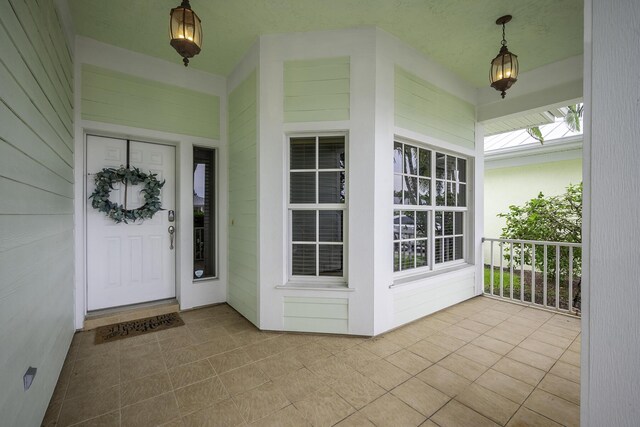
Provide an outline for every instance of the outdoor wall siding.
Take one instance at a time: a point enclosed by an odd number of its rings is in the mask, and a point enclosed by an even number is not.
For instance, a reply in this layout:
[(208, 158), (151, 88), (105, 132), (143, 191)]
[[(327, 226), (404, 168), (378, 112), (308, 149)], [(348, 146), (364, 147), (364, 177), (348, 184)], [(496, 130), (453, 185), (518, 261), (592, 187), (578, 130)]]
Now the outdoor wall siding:
[(284, 297), (284, 307), (283, 311), (284, 319), (284, 329), (288, 331), (296, 331), (326, 333), (337, 333), (344, 334), (348, 333), (348, 299), (344, 298), (291, 297)]
[(395, 71), (395, 125), (419, 133), (468, 148), (474, 148), (475, 128), (475, 107), (471, 104), (456, 97), (440, 89), (426, 81), (396, 66)]
[(257, 208), (257, 75), (255, 71), (229, 95), (229, 181), (229, 248), (228, 252), (229, 268), (228, 303), (257, 326), (259, 320), (257, 310), (258, 305)]
[(216, 139), (220, 139), (220, 102), (219, 97), (110, 70), (87, 64), (82, 64), (81, 107), (82, 119), (161, 131)]
[(435, 277), (429, 280), (428, 286), (422, 286), (412, 289), (404, 290), (400, 288), (394, 290), (394, 327), (399, 326), (442, 309), (448, 307), (475, 296), (475, 290), (474, 271), (472, 270), (452, 275), (443, 275), (446, 277)]
[[(0, 424), (8, 426), (40, 426), (52, 395), (74, 332), (73, 274), (74, 270), (73, 219), (73, 63), (52, 1), (9, 0), (0, 2), (0, 348)], [(22, 378), (29, 365), (37, 368), (37, 375), (30, 389), (24, 392)], [(55, 394), (54, 399), (63, 397)]]
[(350, 58), (346, 57), (313, 60), (289, 61), (284, 63), (284, 122), (303, 122), (348, 120), (350, 116)]
[(521, 205), (535, 197), (541, 192), (546, 196), (551, 196), (563, 194), (569, 184), (579, 184), (582, 180), (582, 159), (576, 159), (556, 162), (552, 162), (522, 166), (492, 169), (485, 168), (484, 181), (484, 210), (485, 220), (484, 233), (485, 237), (495, 238), (500, 237), (502, 229), (505, 225), (505, 219), (497, 217), (498, 213), (507, 213), (510, 205)]

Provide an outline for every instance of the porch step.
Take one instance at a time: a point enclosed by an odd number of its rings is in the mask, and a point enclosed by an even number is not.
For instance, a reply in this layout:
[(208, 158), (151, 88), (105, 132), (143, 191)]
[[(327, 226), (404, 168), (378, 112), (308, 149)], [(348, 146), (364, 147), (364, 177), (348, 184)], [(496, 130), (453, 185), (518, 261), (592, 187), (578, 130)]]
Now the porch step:
[(128, 321), (136, 320), (149, 317), (176, 312), (180, 312), (178, 300), (174, 299), (164, 300), (127, 306), (107, 309), (94, 311), (87, 314), (85, 318), (83, 330), (87, 331), (102, 326)]

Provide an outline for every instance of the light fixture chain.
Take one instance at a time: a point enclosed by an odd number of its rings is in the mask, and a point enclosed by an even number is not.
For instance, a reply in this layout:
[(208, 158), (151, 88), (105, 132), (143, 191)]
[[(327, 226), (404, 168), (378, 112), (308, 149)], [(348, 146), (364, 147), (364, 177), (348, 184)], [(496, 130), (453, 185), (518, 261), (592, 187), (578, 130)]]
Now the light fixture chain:
[(502, 26), (502, 40), (501, 42), (502, 46), (506, 46), (507, 42), (506, 43), (505, 32), (505, 24), (503, 21)]

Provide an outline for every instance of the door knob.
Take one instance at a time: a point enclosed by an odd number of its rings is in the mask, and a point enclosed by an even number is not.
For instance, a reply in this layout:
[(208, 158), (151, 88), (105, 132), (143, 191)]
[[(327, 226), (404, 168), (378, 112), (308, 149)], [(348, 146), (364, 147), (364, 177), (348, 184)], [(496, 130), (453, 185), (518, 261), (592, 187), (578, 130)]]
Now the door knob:
[(168, 229), (169, 234), (170, 238), (170, 249), (173, 250), (174, 248), (174, 243), (175, 227), (173, 226), (169, 226)]

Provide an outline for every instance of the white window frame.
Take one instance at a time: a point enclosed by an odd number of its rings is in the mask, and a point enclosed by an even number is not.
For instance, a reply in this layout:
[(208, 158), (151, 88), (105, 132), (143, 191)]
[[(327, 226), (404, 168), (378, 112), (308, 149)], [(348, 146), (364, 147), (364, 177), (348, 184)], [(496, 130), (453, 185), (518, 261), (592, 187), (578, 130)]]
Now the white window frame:
[[(447, 269), (458, 266), (469, 264), (468, 259), (470, 251), (469, 246), (469, 235), (471, 228), (469, 222), (471, 215), (470, 197), (473, 181), (471, 174), (471, 158), (467, 155), (420, 142), (395, 136), (392, 148), (395, 153), (395, 143), (403, 144), (403, 151), (405, 145), (431, 151), (431, 167), (430, 182), (430, 205), (404, 205), (404, 195), (400, 204), (393, 203), (393, 212), (399, 211), (402, 217), (406, 211), (428, 211), (428, 225), (429, 233), (427, 237), (429, 248), (428, 265), (395, 271), (395, 265), (391, 265), (395, 278), (402, 278)], [(465, 207), (436, 205), (436, 163), (437, 153), (453, 156), (466, 161), (466, 181), (461, 184), (465, 184)], [(437, 238), (441, 239), (445, 237), (436, 236), (435, 229), (435, 213), (440, 212), (463, 212), (463, 229), (461, 235), (456, 234), (446, 237), (453, 237), (462, 236), (463, 244), (462, 259), (436, 263), (435, 247)], [(395, 243), (401, 243), (400, 235), (398, 239), (393, 239), (391, 263), (394, 263), (395, 251)], [(446, 184), (453, 181), (447, 179), (445, 170), (445, 194), (446, 192)], [(394, 181), (397, 172), (394, 171)], [(399, 266), (402, 260), (400, 255)], [(408, 240), (419, 240), (418, 238)], [(402, 172), (402, 176), (407, 175)]]
[[(220, 152), (218, 148), (214, 147), (197, 145), (193, 145), (192, 150), (192, 154), (196, 148), (210, 150), (214, 151), (213, 174), (214, 185), (212, 187), (212, 191), (214, 191), (213, 203), (215, 204), (214, 217), (215, 218), (213, 227), (214, 237), (212, 244), (215, 255), (214, 257), (215, 269), (214, 267), (215, 275), (201, 278), (192, 278), (193, 283), (210, 280), (215, 280), (219, 279), (220, 265), (220, 260), (219, 241), (220, 237), (219, 222), (219, 196), (220, 192), (219, 185), (220, 180), (218, 175), (220, 167), (219, 164), (220, 160)], [(195, 237), (193, 242), (195, 245)]]
[[(348, 282), (348, 222), (349, 184), (349, 147), (348, 134), (344, 132), (306, 132), (286, 134), (286, 186), (287, 246), (287, 266), (288, 286), (346, 287)], [(343, 276), (319, 276), (319, 214), (316, 215), (316, 242), (293, 242), (292, 215), (293, 210), (309, 210), (317, 212), (324, 210), (338, 210), (343, 212), (343, 237), (342, 242), (322, 242), (323, 245), (341, 245), (343, 249)], [(320, 137), (344, 137), (345, 163), (344, 168), (318, 169), (319, 158), (318, 153), (319, 141)], [(319, 172), (345, 172), (345, 203), (319, 203)], [(316, 203), (290, 203), (291, 182), (290, 178), (292, 172), (316, 172)], [(290, 148), (292, 139), (299, 138), (312, 138), (316, 138), (316, 167), (312, 169), (291, 169)], [(316, 244), (316, 276), (305, 276), (293, 275), (292, 248), (294, 244)]]

